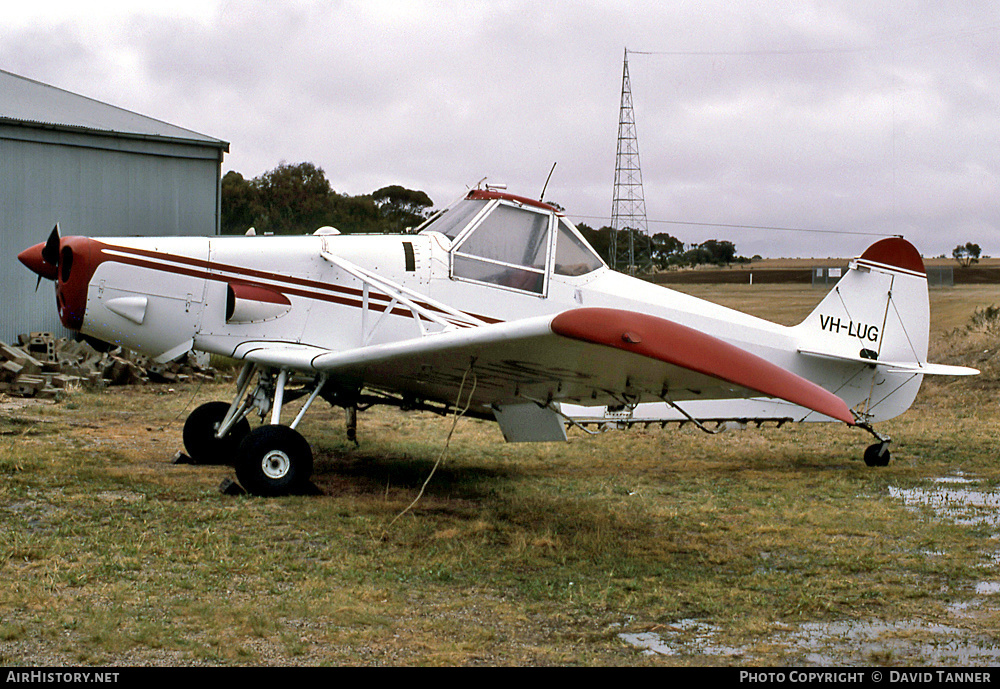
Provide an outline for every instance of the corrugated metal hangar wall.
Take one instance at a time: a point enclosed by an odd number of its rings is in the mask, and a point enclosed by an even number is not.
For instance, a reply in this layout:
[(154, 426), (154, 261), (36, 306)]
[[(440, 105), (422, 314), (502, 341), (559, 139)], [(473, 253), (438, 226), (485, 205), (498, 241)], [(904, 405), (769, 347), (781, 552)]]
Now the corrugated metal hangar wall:
[(12, 343), (21, 332), (44, 331), (65, 334), (56, 314), (52, 283), (44, 280), (36, 292), (36, 277), (15, 258), (22, 249), (45, 240), (57, 222), (63, 236), (217, 235), (219, 226), (221, 165), (228, 143), (0, 71), (0, 340)]

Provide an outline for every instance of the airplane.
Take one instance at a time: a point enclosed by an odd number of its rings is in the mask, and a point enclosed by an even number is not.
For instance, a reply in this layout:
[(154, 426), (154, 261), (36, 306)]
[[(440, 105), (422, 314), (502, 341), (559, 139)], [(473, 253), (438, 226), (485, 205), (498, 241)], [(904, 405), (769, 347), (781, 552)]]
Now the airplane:
[[(553, 205), (479, 185), (408, 233), (396, 235), (345, 235), (330, 227), (302, 236), (127, 237), (115, 238), (62, 237), (58, 224), (46, 240), (21, 252), (17, 258), (39, 277), (54, 281), (59, 318), (68, 329), (167, 361), (193, 349), (243, 361), (232, 400), (204, 403), (187, 417), (183, 431), (184, 448), (196, 463), (232, 463), (246, 492), (263, 497), (296, 493), (307, 485), (313, 470), (312, 449), (296, 427), (318, 396), (349, 411), (379, 403), (446, 413), (465, 405), (467, 415), (495, 420), (507, 442), (566, 441), (568, 426), (585, 428), (688, 421), (711, 433), (733, 423), (838, 422), (868, 431), (876, 440), (864, 453), (865, 464), (882, 467), (890, 462), (889, 441), (872, 425), (903, 413), (913, 402), (924, 375), (973, 375), (976, 369), (928, 363), (929, 304), (925, 269), (918, 250), (902, 237), (883, 237), (864, 250), (810, 315), (796, 326), (780, 325), (611, 270), (564, 214)], [(307, 398), (292, 422), (282, 417), (283, 407), (296, 396)], [(248, 417), (256, 411), (262, 423), (252, 429)]]

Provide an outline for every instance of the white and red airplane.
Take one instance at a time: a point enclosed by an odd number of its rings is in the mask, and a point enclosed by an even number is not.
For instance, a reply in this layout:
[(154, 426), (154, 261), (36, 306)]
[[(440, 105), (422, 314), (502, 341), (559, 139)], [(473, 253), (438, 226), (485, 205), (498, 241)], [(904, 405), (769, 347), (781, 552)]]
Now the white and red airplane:
[[(563, 214), (547, 204), (488, 188), (474, 190), (408, 235), (341, 235), (330, 227), (297, 237), (113, 238), (61, 237), (57, 226), (47, 241), (24, 250), (18, 258), (40, 277), (54, 280), (59, 317), (66, 328), (167, 361), (193, 349), (244, 361), (232, 401), (207, 403), (190, 414), (182, 432), (187, 453), (197, 462), (231, 461), (243, 486), (252, 494), (273, 495), (299, 491), (313, 472), (310, 444), (295, 429), (317, 396), (348, 409), (379, 403), (444, 411), (469, 404), (468, 414), (496, 419), (507, 441), (565, 441), (567, 425), (694, 422), (704, 429), (725, 422), (835, 421), (867, 430), (877, 439), (863, 457), (870, 466), (889, 463), (888, 442), (870, 424), (902, 414), (913, 401), (925, 374), (969, 375), (977, 370), (927, 363), (929, 312), (926, 274), (919, 252), (902, 238), (884, 238), (869, 246), (810, 315), (795, 327), (779, 325), (610, 270)], [(308, 397), (292, 423), (283, 424), (282, 407), (295, 394)], [(301, 389), (289, 386), (292, 374), (312, 381)], [(263, 423), (252, 430), (246, 417), (255, 410)]]

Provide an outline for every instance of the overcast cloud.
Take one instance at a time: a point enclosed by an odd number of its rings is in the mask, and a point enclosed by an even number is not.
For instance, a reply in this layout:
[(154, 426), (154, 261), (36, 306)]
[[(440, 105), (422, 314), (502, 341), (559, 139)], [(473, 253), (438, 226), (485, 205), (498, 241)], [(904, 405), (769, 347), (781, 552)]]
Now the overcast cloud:
[(224, 168), (252, 178), (282, 163), (312, 162), (323, 168), (336, 191), (354, 195), (394, 183), (424, 190), (442, 206), (484, 177), (519, 194), (538, 197), (553, 162), (558, 164), (545, 197), (564, 206), (572, 219), (597, 227), (610, 223), (623, 54), (627, 46), (649, 227), (692, 243), (711, 238), (731, 239), (744, 256), (846, 256), (859, 254), (875, 236), (737, 229), (678, 223), (718, 223), (907, 236), (927, 256), (949, 254), (957, 243), (978, 242), (987, 254), (1000, 255), (1000, 6), (994, 0), (885, 2), (734, 2), (730, 0), (687, 2), (282, 2), (202, 1), (142, 9), (142, 3), (48, 3), (6, 10), (0, 33), (0, 68), (231, 142)]

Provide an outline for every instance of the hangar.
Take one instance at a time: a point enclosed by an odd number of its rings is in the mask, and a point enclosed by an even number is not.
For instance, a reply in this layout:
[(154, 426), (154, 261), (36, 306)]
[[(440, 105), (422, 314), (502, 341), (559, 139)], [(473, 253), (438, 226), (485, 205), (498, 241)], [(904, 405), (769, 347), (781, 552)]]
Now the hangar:
[(63, 236), (206, 235), (219, 234), (221, 165), (229, 143), (1, 70), (0, 71), (0, 295), (0, 341), (13, 342), (19, 334), (34, 331), (64, 332), (56, 314), (51, 284), (45, 282), (36, 290), (35, 278), (16, 259), (18, 251), (45, 239), (58, 222)]

